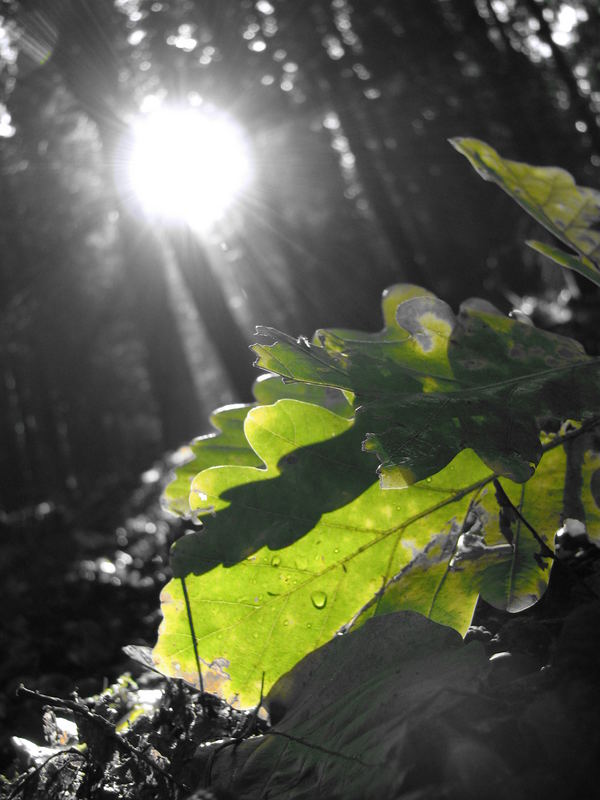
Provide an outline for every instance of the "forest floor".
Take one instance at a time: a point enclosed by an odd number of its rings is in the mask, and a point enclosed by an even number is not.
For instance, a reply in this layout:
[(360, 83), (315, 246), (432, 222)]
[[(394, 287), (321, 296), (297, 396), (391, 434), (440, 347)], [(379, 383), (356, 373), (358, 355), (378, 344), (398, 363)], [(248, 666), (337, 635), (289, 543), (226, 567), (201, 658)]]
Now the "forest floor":
[[(268, 723), (252, 714), (239, 712), (179, 681), (168, 680), (143, 666), (143, 649), (134, 661), (121, 650), (125, 645), (152, 646), (160, 619), (159, 592), (169, 576), (168, 549), (183, 530), (183, 524), (162, 511), (159, 498), (169, 469), (166, 463), (146, 473), (137, 487), (121, 487), (75, 516), (45, 504), (24, 515), (6, 516), (0, 523), (3, 556), (0, 568), (2, 595), (0, 693), (0, 800), (41, 799), (145, 800), (276, 797), (359, 800), (363, 797), (406, 800), (552, 797), (584, 799), (598, 797), (600, 773), (600, 550), (584, 541), (570, 541), (553, 568), (548, 592), (535, 607), (513, 616), (480, 604), (466, 641), (481, 641), (486, 662), (465, 690), (459, 705), (445, 706), (433, 716), (424, 711), (398, 723), (410, 745), (409, 764), (398, 763), (387, 792), (374, 780), (372, 793), (346, 786), (340, 792), (317, 788), (321, 782), (266, 788), (244, 761), (243, 739), (254, 743), (268, 736)], [(323, 760), (345, 757), (320, 747)], [(236, 778), (238, 747), (243, 768)]]

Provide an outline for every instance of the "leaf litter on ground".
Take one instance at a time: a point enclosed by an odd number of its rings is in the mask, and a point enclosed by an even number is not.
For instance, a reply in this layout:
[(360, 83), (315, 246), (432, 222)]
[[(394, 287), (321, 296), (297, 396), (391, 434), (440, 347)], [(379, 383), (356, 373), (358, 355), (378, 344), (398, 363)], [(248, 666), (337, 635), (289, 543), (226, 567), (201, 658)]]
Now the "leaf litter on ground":
[[(148, 682), (160, 698), (119, 734), (128, 744), (103, 763), (101, 748), (86, 746), (91, 732), (81, 725), (79, 749), (64, 750), (37, 772), (23, 772), (15, 784), (0, 784), (0, 797), (64, 800), (118, 798), (122, 800), (259, 800), (282, 798), (293, 800), (366, 800), (390, 796), (402, 800), (480, 800), (520, 800), (546, 794), (555, 798), (585, 797), (599, 778), (597, 713), (600, 709), (597, 680), (600, 602), (563, 606), (564, 618), (530, 613), (516, 618), (510, 636), (515, 647), (530, 640), (530, 625), (549, 625), (552, 640), (533, 666), (520, 662), (518, 649), (512, 653), (513, 670), (506, 670), (506, 659), (488, 661), (488, 656), (506, 644), (501, 624), (498, 644), (464, 643), (456, 632), (410, 611), (377, 616), (355, 631), (335, 638), (303, 659), (276, 683), (261, 703), (271, 718), (239, 737), (250, 716), (213, 698), (193, 691), (180, 682), (142, 674), (140, 684)], [(139, 686), (127, 680), (101, 698), (89, 698), (84, 705), (109, 717), (111, 705), (120, 713), (139, 698)], [(595, 588), (600, 588), (598, 557), (593, 570)], [(149, 760), (168, 773), (168, 780), (155, 772)], [(515, 625), (524, 632), (515, 636)]]

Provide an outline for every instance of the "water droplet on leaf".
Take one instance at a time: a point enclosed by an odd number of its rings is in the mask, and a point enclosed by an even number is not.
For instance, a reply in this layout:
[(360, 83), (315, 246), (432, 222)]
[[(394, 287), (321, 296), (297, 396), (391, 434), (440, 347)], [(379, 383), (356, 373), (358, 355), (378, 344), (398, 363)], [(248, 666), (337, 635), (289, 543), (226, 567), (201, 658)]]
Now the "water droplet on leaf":
[(311, 598), (313, 605), (318, 609), (322, 609), (326, 606), (327, 600), (327, 596), (325, 592), (319, 591), (315, 591), (317, 592), (312, 593)]

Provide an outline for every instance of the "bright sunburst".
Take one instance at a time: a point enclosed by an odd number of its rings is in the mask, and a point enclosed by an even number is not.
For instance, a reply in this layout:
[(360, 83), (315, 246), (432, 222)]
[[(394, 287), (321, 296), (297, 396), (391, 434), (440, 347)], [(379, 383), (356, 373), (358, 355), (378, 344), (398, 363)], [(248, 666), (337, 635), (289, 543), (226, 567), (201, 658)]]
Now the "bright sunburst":
[(229, 118), (219, 112), (190, 109), (163, 109), (149, 114), (135, 125), (133, 132), (133, 143), (128, 166), (128, 173), (131, 186), (147, 213), (171, 220), (182, 220), (197, 228), (205, 229), (218, 220), (233, 201), (248, 184), (251, 172), (249, 149), (241, 129)]

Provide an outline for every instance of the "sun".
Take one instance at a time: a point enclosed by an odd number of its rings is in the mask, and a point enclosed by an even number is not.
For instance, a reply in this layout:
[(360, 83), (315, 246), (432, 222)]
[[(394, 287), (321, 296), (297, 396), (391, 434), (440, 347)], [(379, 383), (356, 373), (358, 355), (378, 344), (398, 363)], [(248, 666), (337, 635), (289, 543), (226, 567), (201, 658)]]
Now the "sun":
[(205, 229), (217, 222), (249, 183), (251, 176), (251, 162), (248, 142), (241, 129), (230, 117), (215, 110), (183, 109), (171, 108), (158, 110), (145, 116), (133, 126), (131, 151), (128, 160), (128, 177), (130, 185), (147, 214), (166, 220), (184, 221), (194, 228)]

